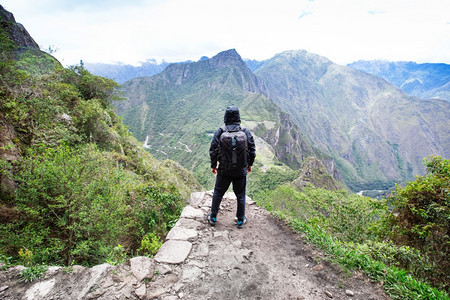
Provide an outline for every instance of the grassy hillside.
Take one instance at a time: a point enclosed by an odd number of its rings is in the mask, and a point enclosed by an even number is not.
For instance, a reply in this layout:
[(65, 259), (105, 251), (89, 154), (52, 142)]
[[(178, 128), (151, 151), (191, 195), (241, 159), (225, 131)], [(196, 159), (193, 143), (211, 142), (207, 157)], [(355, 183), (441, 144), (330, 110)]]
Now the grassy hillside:
[(285, 220), (294, 230), (302, 233), (303, 237), (324, 251), (328, 260), (340, 265), (346, 271), (363, 271), (373, 280), (379, 283), (393, 299), (448, 299), (449, 281), (448, 255), (450, 250), (448, 242), (449, 234), (449, 196), (450, 168), (449, 161), (433, 155), (424, 161), (428, 172), (425, 176), (418, 176), (415, 181), (409, 183), (403, 188), (398, 186), (388, 199), (377, 200), (348, 193), (343, 190), (333, 191), (306, 186), (300, 191), (294, 185), (287, 183), (270, 189), (258, 191), (253, 197), (259, 205), (264, 206), (275, 215)]
[(130, 254), (152, 254), (167, 231), (176, 220), (191, 191), (200, 187), (194, 176), (172, 160), (158, 161), (145, 151), (114, 112), (111, 103), (116, 97), (115, 93), (117, 85), (114, 81), (90, 74), (82, 65), (65, 69), (55, 59), (36, 48), (20, 46), (4, 28), (13, 28), (13, 19), (1, 20), (4, 25), (0, 30), (0, 153), (0, 259), (9, 263), (17, 262), (31, 266), (38, 263), (75, 264), (91, 265), (107, 261), (113, 262)]

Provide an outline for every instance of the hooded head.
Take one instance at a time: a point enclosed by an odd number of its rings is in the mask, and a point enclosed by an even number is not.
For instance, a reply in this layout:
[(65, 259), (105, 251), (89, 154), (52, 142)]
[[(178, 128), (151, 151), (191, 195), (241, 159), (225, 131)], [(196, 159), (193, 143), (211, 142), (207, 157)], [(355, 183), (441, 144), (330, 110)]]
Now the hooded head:
[(239, 110), (237, 106), (228, 106), (225, 112), (224, 118), (224, 122), (226, 125), (233, 124), (240, 124), (241, 122)]

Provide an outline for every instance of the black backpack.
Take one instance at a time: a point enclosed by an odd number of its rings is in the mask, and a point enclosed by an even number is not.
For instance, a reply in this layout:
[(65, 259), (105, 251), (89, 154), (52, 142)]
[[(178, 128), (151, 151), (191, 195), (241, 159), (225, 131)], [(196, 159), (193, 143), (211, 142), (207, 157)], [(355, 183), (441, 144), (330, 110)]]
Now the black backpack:
[(247, 136), (241, 127), (236, 131), (229, 131), (224, 125), (223, 132), (219, 139), (219, 163), (222, 169), (227, 170), (234, 170), (241, 169), (247, 167)]

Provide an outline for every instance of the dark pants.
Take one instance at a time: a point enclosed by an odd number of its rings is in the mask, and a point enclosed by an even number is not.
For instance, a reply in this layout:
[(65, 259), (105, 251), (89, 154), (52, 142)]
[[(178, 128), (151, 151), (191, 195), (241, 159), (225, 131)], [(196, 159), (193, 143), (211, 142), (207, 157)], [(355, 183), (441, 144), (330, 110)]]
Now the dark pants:
[(237, 198), (237, 208), (236, 217), (240, 220), (244, 219), (245, 213), (245, 202), (246, 194), (245, 196), (246, 186), (246, 176), (238, 175), (240, 176), (234, 176), (225, 174), (219, 170), (216, 179), (212, 202), (211, 211), (211, 216), (216, 217), (219, 210), (222, 199), (224, 195), (232, 182), (233, 186), (233, 190)]

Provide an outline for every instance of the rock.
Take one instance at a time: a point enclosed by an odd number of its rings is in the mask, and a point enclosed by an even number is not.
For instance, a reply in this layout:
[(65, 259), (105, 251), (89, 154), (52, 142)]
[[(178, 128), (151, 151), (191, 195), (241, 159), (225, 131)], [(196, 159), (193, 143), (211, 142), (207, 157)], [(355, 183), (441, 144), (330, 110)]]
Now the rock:
[(324, 292), (327, 297), (332, 298), (333, 298), (333, 296), (331, 292), (327, 291)]
[(17, 271), (15, 272), (19, 273), (23, 270), (27, 269), (26, 267), (21, 265), (18, 265), (11, 268), (12, 271)]
[(182, 278), (185, 281), (192, 281), (199, 277), (202, 273), (202, 271), (199, 267), (195, 266), (190, 266), (183, 269)]
[(202, 202), (201, 207), (206, 208), (210, 208), (212, 204), (212, 199), (211, 197), (207, 197), (203, 203)]
[(85, 270), (89, 270), (91, 272), (85, 272), (80, 275), (84, 276), (83, 275), (88, 278), (87, 282), (83, 282), (83, 280), (78, 281), (79, 285), (83, 287), (81, 291), (79, 292), (78, 296), (80, 299), (84, 297), (89, 294), (94, 286), (96, 286), (99, 281), (105, 277), (105, 272), (106, 274), (107, 270), (111, 268), (111, 265), (104, 263), (106, 264), (97, 265), (91, 268), (92, 269), (85, 268)]
[(178, 264), (183, 262), (189, 254), (192, 248), (192, 244), (186, 241), (168, 240), (163, 245), (155, 256), (155, 260), (158, 262), (173, 264)]
[(173, 291), (177, 293), (179, 292), (184, 285), (184, 284), (180, 282), (180, 283), (175, 284), (173, 287)]
[(155, 265), (153, 260), (147, 257), (141, 256), (139, 257), (134, 257), (130, 259), (130, 261), (131, 271), (134, 277), (140, 282), (145, 279), (152, 279), (155, 271)]
[(320, 271), (324, 269), (324, 268), (322, 264), (319, 264), (312, 268), (314, 271)]
[(186, 264), (190, 266), (195, 266), (199, 268), (204, 268), (206, 267), (206, 263), (202, 261), (195, 260), (191, 260)]
[(26, 299), (45, 299), (47, 295), (53, 288), (55, 284), (56, 280), (54, 278), (52, 279), (35, 283), (32, 287), (27, 290), (25, 295)]
[(346, 295), (350, 296), (354, 296), (354, 292), (351, 290), (345, 290)]
[(138, 288), (134, 291), (134, 292), (139, 299), (144, 299), (144, 298), (146, 295), (146, 286), (147, 285), (143, 284)]
[(204, 218), (204, 213), (203, 211), (199, 209), (195, 209), (194, 207), (187, 205), (183, 210), (180, 217), (183, 218), (193, 219), (200, 218)]
[(166, 240), (187, 240), (193, 238), (197, 238), (197, 231), (193, 229), (189, 229), (178, 226), (176, 226), (171, 229), (166, 238)]
[[(243, 258), (247, 261), (249, 261), (251, 256), (253, 253), (253, 251), (248, 249), (243, 249), (241, 253)], [(246, 261), (241, 261), (244, 262)]]
[(51, 266), (52, 267), (48, 267), (45, 273), (45, 277), (48, 278), (55, 275), (60, 269), (62, 269), (61, 267)]
[(204, 192), (195, 192), (191, 194), (189, 202), (190, 205), (195, 207), (196, 206), (200, 206), (206, 193)]
[(198, 221), (193, 219), (181, 218), (177, 221), (177, 222), (174, 227), (181, 227), (191, 229), (195, 229), (199, 228), (202, 224), (202, 223)]
[(147, 298), (150, 299), (158, 298), (166, 292), (166, 289), (162, 287), (158, 287), (154, 289), (149, 289), (147, 292)]
[(10, 287), (6, 285), (5, 286), (1, 286), (0, 289), (0, 293), (8, 289)]
[(161, 264), (159, 265), (158, 265), (156, 269), (157, 269), (157, 270), (160, 275), (164, 275), (168, 274), (172, 272), (172, 268), (169, 268), (171, 267), (165, 264)]

